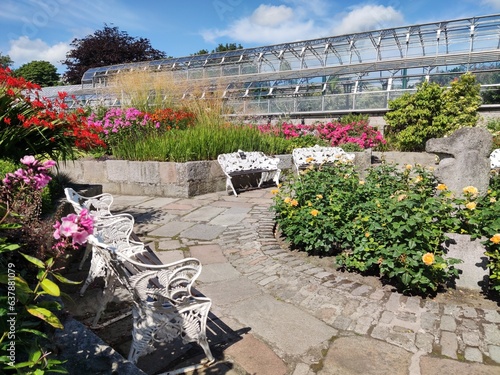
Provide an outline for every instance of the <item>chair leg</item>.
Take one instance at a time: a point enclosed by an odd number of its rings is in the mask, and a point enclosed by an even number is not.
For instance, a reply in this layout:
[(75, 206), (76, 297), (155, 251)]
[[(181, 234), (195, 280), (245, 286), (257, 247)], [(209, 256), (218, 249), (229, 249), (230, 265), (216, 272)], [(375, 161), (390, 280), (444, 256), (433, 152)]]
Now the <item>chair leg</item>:
[(85, 252), (81, 261), (79, 265), (78, 270), (82, 270), (83, 266), (83, 265), (88, 257), (92, 249), (92, 246), (89, 244), (87, 244), (85, 251)]
[(99, 305), (96, 314), (92, 323), (92, 327), (97, 326), (100, 319), (101, 314), (106, 310), (107, 305), (113, 297), (117, 282), (116, 278), (110, 275), (108, 283), (108, 286), (102, 290), (102, 296), (99, 300)]
[(231, 188), (235, 196), (237, 196), (238, 195), (232, 183), (232, 181), (231, 177), (227, 177), (226, 182), (226, 191), (228, 191), (228, 188)]

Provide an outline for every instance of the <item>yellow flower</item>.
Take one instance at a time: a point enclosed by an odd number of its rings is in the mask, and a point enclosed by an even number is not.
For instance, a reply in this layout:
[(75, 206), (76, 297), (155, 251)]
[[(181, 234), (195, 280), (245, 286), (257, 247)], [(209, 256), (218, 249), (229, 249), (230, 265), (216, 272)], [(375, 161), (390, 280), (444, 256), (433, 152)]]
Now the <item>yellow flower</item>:
[(293, 199), (290, 203), (290, 205), (295, 206), (297, 206), (298, 205), (298, 201), (295, 199)]
[(474, 202), (470, 202), (466, 204), (465, 207), (470, 210), (474, 210), (476, 207), (476, 203)]
[(402, 194), (398, 196), (397, 200), (400, 201), (405, 200), (403, 199), (407, 198), (407, 195), (406, 194)]
[(412, 165), (408, 164), (404, 167), (408, 170), (411, 170), (412, 169)]
[(423, 181), (423, 177), (419, 175), (419, 177), (418, 175), (415, 179), (415, 182), (418, 183), (422, 181)]
[(360, 185), (364, 185), (365, 183), (365, 181), (364, 180), (360, 180), (359, 183)]
[(314, 157), (310, 157), (306, 158), (305, 162), (308, 163), (312, 163), (310, 162), (314, 161)]
[(279, 190), (280, 189), (274, 189), (270, 191), (272, 192), (271, 193), (274, 195), (278, 194)]
[(312, 202), (308, 201), (307, 204), (309, 207), (312, 207)]
[(319, 211), (315, 209), (314, 209), (310, 211), (310, 214), (315, 217), (319, 214)]
[(434, 254), (430, 253), (427, 253), (422, 256), (422, 261), (423, 261), (425, 265), (432, 265), (434, 262)]
[(370, 237), (370, 233), (368, 232), (366, 232), (365, 235), (366, 238)]
[(444, 191), (448, 189), (447, 185), (440, 183), (442, 184), (438, 184), (437, 189), (437, 190)]
[(491, 239), (489, 240), (495, 244), (499, 244), (500, 242), (500, 233), (496, 233), (493, 237), (489, 238)]
[(324, 197), (320, 194), (319, 194), (317, 195), (316, 196), (317, 199), (321, 199)]
[(289, 197), (287, 197), (284, 199), (284, 203), (288, 203), (287, 204), (291, 202), (291, 198)]
[(495, 203), (496, 202), (496, 198), (495, 197), (491, 197), (490, 199), (490, 203)]
[(463, 193), (470, 196), (474, 197), (478, 195), (478, 189), (476, 187), (472, 186), (468, 186), (464, 188), (463, 189)]

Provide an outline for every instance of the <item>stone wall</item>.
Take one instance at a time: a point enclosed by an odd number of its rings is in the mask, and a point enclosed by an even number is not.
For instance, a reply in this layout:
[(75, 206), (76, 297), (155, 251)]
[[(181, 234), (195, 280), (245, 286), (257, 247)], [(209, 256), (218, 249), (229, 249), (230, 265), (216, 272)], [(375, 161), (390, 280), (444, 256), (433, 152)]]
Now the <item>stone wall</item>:
[[(170, 162), (111, 160), (100, 161), (92, 159), (82, 159), (61, 164), (59, 170), (70, 178), (72, 182), (80, 184), (95, 184), (102, 185), (102, 191), (113, 194), (164, 196), (185, 198), (225, 190), (225, 176), (217, 161), (195, 161), (183, 163)], [(377, 164), (383, 161), (403, 165), (417, 163), (430, 166), (435, 164), (435, 155), (426, 153), (372, 152), (367, 150), (363, 152), (356, 152), (355, 163), (361, 172), (373, 164)], [(281, 160), (279, 167), (284, 171), (292, 168), (291, 155), (277, 155)]]

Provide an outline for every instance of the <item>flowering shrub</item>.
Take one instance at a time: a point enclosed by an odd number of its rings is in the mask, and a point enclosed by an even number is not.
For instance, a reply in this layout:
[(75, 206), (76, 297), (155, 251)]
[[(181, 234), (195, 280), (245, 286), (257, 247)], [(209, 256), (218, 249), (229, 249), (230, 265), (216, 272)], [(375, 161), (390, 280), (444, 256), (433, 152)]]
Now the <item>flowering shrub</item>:
[(277, 127), (270, 124), (262, 125), (258, 125), (259, 130), (264, 133), (272, 134), (276, 136), (281, 136), (287, 139), (303, 137), (309, 136), (313, 136), (317, 139), (328, 142), (332, 146), (341, 146), (349, 143), (356, 144), (362, 149), (371, 148), (386, 143), (379, 131), (369, 126), (367, 120), (362, 120), (344, 124), (338, 122), (318, 123), (310, 125), (301, 124), (283, 123)]
[(460, 197), (454, 196), (444, 184), (437, 184), (431, 171), (419, 166), (407, 165), (402, 171), (390, 164), (371, 168), (363, 180), (350, 164), (338, 164), (333, 167), (323, 167), (319, 169), (306, 169), (299, 177), (293, 176), (288, 183), (275, 190), (274, 208), (280, 229), (292, 246), (309, 252), (330, 255), (335, 254), (337, 263), (346, 269), (371, 274), (377, 274), (394, 282), (401, 291), (408, 293), (428, 294), (433, 293), (456, 277), (458, 273), (454, 266), (458, 260), (445, 257), (445, 250), (442, 245), (446, 239), (446, 233), (470, 234), (472, 239), (482, 239), (489, 261), (491, 288), (500, 292), (500, 205), (496, 202), (500, 192), (500, 177), (498, 173), (492, 174), (489, 191), (482, 195), (475, 186), (465, 186)]
[(69, 248), (73, 249), (77, 249), (86, 243), (89, 235), (93, 234), (93, 217), (89, 214), (88, 210), (84, 209), (78, 214), (70, 214), (63, 218), (54, 225), (55, 230), (53, 236), (58, 242), (52, 247), (59, 252), (63, 252), (64, 250)]
[(194, 114), (184, 111), (175, 111), (171, 109), (159, 109), (151, 114), (143, 112), (135, 108), (111, 108), (105, 112), (104, 116), (101, 118), (95, 113), (91, 114), (88, 119), (88, 127), (99, 132), (108, 145), (113, 148), (124, 143), (131, 144), (148, 137), (154, 136), (154, 138), (172, 129), (186, 129), (194, 124)]
[[(68, 247), (74, 248), (76, 244), (83, 244), (92, 228), (92, 222), (85, 212), (80, 218), (67, 217), (55, 225), (56, 231), (60, 241), (54, 247), (54, 257), (39, 258), (26, 253), (29, 252), (45, 255), (43, 250), (45, 234), (49, 233), (40, 219), (39, 200), (40, 191), (50, 182), (49, 169), (56, 164), (51, 160), (41, 163), (32, 156), (26, 156), (21, 159), (23, 167), (12, 173), (7, 173), (0, 187), (1, 196), (0, 207), (0, 298), (0, 306), (9, 307), (0, 309), (0, 351), (13, 354), (0, 356), (0, 365), (4, 373), (18, 374), (23, 373), (43, 374), (47, 372), (68, 373), (62, 366), (62, 362), (49, 356), (56, 349), (52, 347), (49, 326), (58, 329), (64, 328), (55, 312), (62, 308), (57, 299), (48, 299), (44, 296), (61, 297), (61, 291), (56, 281), (69, 284), (78, 284), (63, 277), (58, 271), (56, 260), (62, 253), (63, 248)], [(12, 325), (5, 324), (11, 316), (10, 312), (15, 312), (15, 332)]]
[(41, 163), (32, 156), (27, 155), (20, 160), (24, 168), (20, 168), (13, 173), (7, 173), (0, 187), (0, 196), (1, 200), (7, 209), (21, 215), (25, 223), (31, 220), (37, 219), (40, 213), (42, 201), (41, 191), (50, 181), (49, 169), (55, 165), (55, 161), (49, 160)]
[(69, 110), (65, 101), (67, 94), (61, 91), (58, 97), (52, 100), (40, 96), (40, 87), (21, 78), (13, 77), (9, 69), (0, 68), (0, 158), (16, 160), (29, 153), (38, 155), (47, 156), (55, 160), (73, 158), (75, 148), (87, 150), (95, 147), (104, 145), (96, 133), (87, 127), (83, 109)]

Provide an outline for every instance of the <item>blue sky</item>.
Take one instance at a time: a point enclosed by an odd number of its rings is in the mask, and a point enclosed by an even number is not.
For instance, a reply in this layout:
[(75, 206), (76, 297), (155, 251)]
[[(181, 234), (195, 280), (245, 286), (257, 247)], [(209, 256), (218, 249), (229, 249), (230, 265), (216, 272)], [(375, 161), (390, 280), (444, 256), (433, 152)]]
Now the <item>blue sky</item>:
[(14, 62), (13, 69), (33, 60), (42, 60), (52, 62), (62, 74), (66, 68), (60, 62), (71, 48), (70, 43), (75, 38), (82, 39), (107, 25), (117, 27), (131, 36), (147, 38), (153, 47), (175, 57), (187, 56), (203, 49), (212, 50), (220, 43), (238, 43), (246, 48), (390, 27), (500, 13), (500, 0), (398, 0), (376, 1), (286, 0), (269, 1), (257, 0), (186, 0), (182, 1), (164, 0), (77, 0), (1, 0), (0, 11), (0, 53), (11, 57)]

